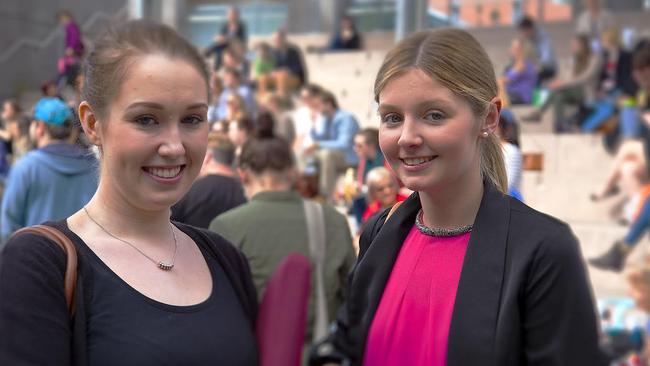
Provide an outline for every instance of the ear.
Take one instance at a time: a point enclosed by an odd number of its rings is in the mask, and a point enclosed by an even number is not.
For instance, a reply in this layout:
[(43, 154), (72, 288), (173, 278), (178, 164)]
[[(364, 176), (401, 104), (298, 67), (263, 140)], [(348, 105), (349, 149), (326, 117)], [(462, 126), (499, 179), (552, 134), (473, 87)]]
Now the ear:
[(490, 105), (486, 116), (483, 123), (482, 128), (480, 132), (486, 131), (491, 134), (496, 133), (499, 121), (500, 113), (502, 106), (502, 102), (499, 97), (495, 97), (490, 101)]
[(80, 103), (78, 110), (80, 121), (84, 131), (89, 141), (93, 144), (97, 146), (101, 147), (101, 132), (99, 129), (100, 125), (96, 114), (86, 100)]
[(45, 127), (45, 123), (41, 121), (35, 120), (31, 122), (33, 126), (34, 127), (30, 126), (33, 130), (35, 135), (33, 138), (38, 139), (42, 138), (44, 136), (46, 128)]

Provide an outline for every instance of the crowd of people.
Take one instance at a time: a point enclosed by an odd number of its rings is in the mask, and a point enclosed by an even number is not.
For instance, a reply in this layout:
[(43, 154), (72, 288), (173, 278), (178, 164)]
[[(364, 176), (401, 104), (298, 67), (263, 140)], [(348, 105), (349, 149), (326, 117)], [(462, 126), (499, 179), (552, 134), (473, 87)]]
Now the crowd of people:
[[(470, 365), (492, 360), (494, 364), (604, 364), (614, 356), (603, 353), (590, 286), (576, 239), (567, 225), (523, 205), (520, 123), (512, 111), (519, 105), (537, 105), (521, 122), (538, 120), (552, 108), (555, 132), (602, 130), (616, 118), (619, 144), (614, 172), (592, 199), (601, 200), (621, 189), (629, 199), (631, 232), (591, 265), (620, 271), (630, 250), (650, 225), (650, 111), (650, 43), (643, 40), (626, 49), (612, 16), (595, 1), (587, 1), (587, 11), (577, 19), (570, 74), (561, 70), (549, 37), (530, 16), (522, 19), (510, 48), (511, 61), (502, 73), (496, 72), (483, 47), (466, 31), (448, 28), (417, 32), (397, 44), (383, 61), (373, 88), (380, 118), (377, 127), (362, 128), (354, 114), (341, 107), (334, 92), (311, 82), (302, 51), (281, 28), (266, 42), (249, 45), (247, 28), (234, 6), (213, 42), (201, 51), (165, 25), (139, 20), (112, 27), (85, 51), (79, 29), (68, 11), (60, 14), (66, 42), (57, 77), (43, 85), (43, 97), (31, 108), (13, 99), (4, 100), (0, 133), (0, 175), (4, 192), (0, 209), (0, 327), (5, 335), (0, 342), (0, 364), (194, 364), (255, 365), (259, 357), (254, 333), (257, 307), (276, 268), (291, 253), (298, 252), (316, 262), (311, 231), (323, 232), (325, 252), (313, 288), (321, 286), (324, 305), (318, 305), (320, 291), (311, 291), (303, 360), (315, 365), (348, 362), (353, 365)], [(33, 234), (13, 235), (18, 229), (45, 222), (73, 241), (79, 257), (76, 310), (71, 322), (61, 288), (65, 259), (46, 239)], [(356, 50), (364, 45), (351, 17), (345, 17), (323, 51)], [(629, 276), (642, 303), (650, 294), (643, 284), (643, 268)], [(318, 326), (323, 316), (334, 325), (324, 330)]]

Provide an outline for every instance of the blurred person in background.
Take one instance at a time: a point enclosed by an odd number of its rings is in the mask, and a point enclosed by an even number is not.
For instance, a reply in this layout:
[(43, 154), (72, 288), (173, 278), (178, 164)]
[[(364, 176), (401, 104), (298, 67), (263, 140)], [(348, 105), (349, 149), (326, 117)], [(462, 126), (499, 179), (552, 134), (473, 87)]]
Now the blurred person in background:
[(320, 113), (317, 107), (317, 98), (323, 89), (318, 84), (307, 84), (300, 89), (298, 98), (299, 104), (293, 113), (293, 117), (295, 125), (296, 139), (293, 145), (294, 151), (298, 158), (298, 166), (301, 171), (304, 167), (305, 163), (304, 154), (305, 149), (312, 145), (311, 132), (312, 126), (319, 126), (324, 125), (325, 121), (324, 115)]
[(511, 63), (506, 69), (500, 80), (503, 84), (511, 104), (531, 104), (533, 97), (533, 92), (537, 83), (537, 72), (535, 67), (534, 50), (531, 43), (523, 38), (516, 38), (511, 42), (510, 54), (512, 59)]
[(238, 71), (240, 78), (240, 83), (244, 85), (250, 86), (250, 64), (246, 57), (246, 51), (241, 42), (236, 41), (232, 41), (230, 45), (223, 51), (223, 63), (220, 70), (231, 68)]
[(227, 128), (227, 135), (228, 137), (235, 147), (235, 160), (236, 162), (241, 153), (241, 150), (246, 141), (251, 137), (255, 129), (255, 123), (250, 117), (244, 116), (239, 118), (233, 119), (226, 122)]
[(208, 121), (211, 125), (219, 120), (218, 114), (220, 97), (223, 90), (223, 82), (221, 78), (217, 72), (213, 72), (210, 77), (210, 88), (211, 92), (210, 94), (211, 100), (209, 104), (208, 113)]
[[(297, 177), (294, 156), (288, 143), (281, 138), (273, 136), (273, 127), (267, 125), (257, 132), (255, 137), (245, 143), (238, 165), (238, 171), (247, 195), (249, 202), (219, 216), (210, 223), (210, 229), (223, 236), (243, 251), (249, 261), (258, 295), (258, 299), (262, 299), (268, 281), (277, 267), (288, 254), (295, 252), (302, 254), (316, 262), (310, 251), (306, 214), (303, 199), (293, 188)], [(325, 251), (323, 263), (323, 280), (326, 303), (327, 319), (333, 319), (344, 298), (347, 275), (354, 262), (355, 257), (350, 232), (346, 218), (333, 207), (316, 203), (321, 207), (323, 222), (315, 222), (325, 233)], [(316, 315), (316, 291), (312, 290), (311, 296), (305, 341), (311, 343)], [(317, 289), (315, 273), (312, 277), (313, 289)]]
[(77, 75), (81, 72), (81, 59), (84, 53), (84, 46), (80, 29), (69, 10), (59, 10), (58, 15), (59, 23), (63, 26), (65, 43), (64, 55), (58, 62), (59, 76), (57, 86), (59, 89), (66, 83), (73, 87)]
[(513, 113), (507, 109), (502, 109), (500, 115), (498, 127), (496, 132), (501, 142), (503, 149), (505, 166), (508, 184), (508, 194), (518, 200), (523, 201), (521, 186), (523, 167), (523, 157), (520, 146), (519, 139), (519, 127)]
[(354, 23), (353, 19), (350, 16), (346, 15), (340, 18), (339, 27), (330, 43), (329, 49), (334, 51), (349, 50), (360, 50), (362, 47), (362, 38)]
[(7, 181), (5, 193), (2, 200), (0, 216), (0, 235), (4, 240), (15, 231), (21, 228), (51, 220), (59, 220), (71, 215), (85, 205), (95, 193), (97, 186), (96, 161), (86, 150), (72, 144), (68, 141), (74, 128), (73, 113), (63, 101), (55, 98), (43, 98), (36, 105), (34, 111), (34, 119), (30, 127), (30, 136), (37, 149), (26, 154), (12, 169)]
[(211, 221), (219, 215), (246, 202), (244, 191), (233, 166), (235, 158), (235, 147), (227, 137), (219, 133), (211, 132), (208, 138), (208, 147), (199, 176), (192, 186), (182, 199), (171, 208), (171, 219), (186, 224), (207, 229)]
[(285, 29), (279, 29), (273, 34), (272, 41), (272, 51), (276, 64), (272, 73), (273, 83), (277, 92), (284, 96), (289, 96), (293, 91), (298, 89), (308, 82), (307, 71), (306, 66), (302, 52), (299, 47), (291, 43), (287, 39), (287, 35)]
[[(613, 168), (602, 189), (591, 196), (592, 200), (600, 200), (612, 195), (621, 190), (627, 199), (634, 198), (627, 204), (631, 211), (631, 225), (625, 237), (617, 241), (604, 253), (590, 260), (591, 264), (599, 268), (608, 270), (619, 271), (623, 269), (627, 258), (636, 244), (650, 227), (650, 187), (648, 183), (650, 174), (650, 129), (650, 100), (640, 94), (639, 101), (646, 100), (638, 106), (638, 115), (641, 120), (643, 133), (640, 138), (625, 139), (617, 152)], [(644, 95), (650, 95), (650, 43), (642, 44), (633, 54), (633, 75), (640, 88), (640, 93)]]
[(223, 50), (229, 46), (234, 41), (240, 42), (244, 47), (246, 49), (248, 35), (247, 34), (246, 25), (242, 22), (238, 7), (233, 6), (228, 9), (226, 17), (226, 23), (221, 28), (218, 34), (214, 37), (213, 41), (204, 51), (204, 56), (207, 57), (214, 55), (214, 63), (213, 70), (218, 71), (221, 67), (223, 62), (222, 57)]
[(526, 39), (531, 42), (536, 51), (537, 67), (537, 84), (538, 86), (542, 84), (546, 81), (555, 77), (557, 73), (557, 62), (554, 49), (550, 38), (542, 28), (529, 16), (524, 16), (518, 24), (518, 29), (521, 35)]
[(272, 72), (275, 68), (276, 62), (272, 52), (271, 46), (265, 42), (260, 42), (255, 47), (255, 57), (252, 63), (252, 80), (255, 85), (256, 83), (258, 95), (263, 96), (267, 94), (272, 88)]
[(605, 30), (609, 29), (616, 26), (614, 18), (610, 11), (604, 8), (602, 4), (603, 0), (584, 0), (584, 10), (577, 16), (575, 28), (575, 33), (586, 35), (590, 41), (590, 45), (594, 52), (600, 52), (602, 47), (601, 40), (601, 36)]
[[(270, 93), (262, 97), (261, 104), (264, 109), (270, 114), (275, 122), (274, 133), (276, 136), (284, 138), (292, 147), (296, 140), (295, 123), (293, 119), (292, 106), (291, 99), (287, 98), (276, 93)], [(264, 114), (263, 111), (260, 115)]]
[(358, 157), (354, 150), (354, 137), (359, 129), (359, 124), (353, 114), (340, 108), (335, 96), (330, 91), (322, 91), (316, 97), (315, 107), (324, 117), (324, 125), (313, 125), (310, 131), (312, 143), (306, 150), (305, 154), (312, 154), (317, 157), (319, 168), (319, 190), (324, 198), (330, 200), (336, 184), (339, 173), (350, 167), (355, 167), (358, 162)]
[(349, 212), (356, 220), (358, 227), (364, 221), (363, 217), (368, 205), (366, 198), (366, 194), (368, 190), (366, 177), (371, 170), (385, 165), (385, 160), (379, 146), (379, 131), (375, 128), (365, 128), (356, 133), (354, 140), (354, 150), (358, 157), (359, 162), (356, 171), (356, 177), (352, 191), (353, 196)]
[(219, 108), (209, 109), (208, 113), (213, 112), (212, 116), (208, 115), (208, 120), (216, 119), (212, 124), (211, 129), (214, 131), (221, 132), (227, 134), (229, 125), (231, 121), (235, 121), (246, 118), (251, 118), (246, 107), (244, 99), (239, 95), (235, 93), (231, 93), (226, 98), (225, 102), (226, 104), (225, 117), (217, 119), (216, 112)]
[(398, 202), (404, 201), (407, 197), (399, 193), (399, 185), (394, 175), (390, 170), (383, 166), (379, 166), (370, 170), (367, 175), (366, 183), (368, 188), (368, 206), (364, 212), (362, 218), (362, 223), (364, 223), (372, 216), (386, 209), (391, 207)]
[(233, 68), (225, 68), (223, 72), (223, 87), (224, 87), (219, 99), (219, 106), (217, 110), (217, 118), (222, 120), (234, 117), (229, 115), (229, 104), (231, 95), (237, 95), (243, 100), (246, 114), (252, 117), (256, 116), (257, 104), (254, 93), (250, 86), (242, 83), (242, 76), (239, 71)]
[(605, 30), (601, 36), (602, 44), (603, 63), (597, 93), (597, 98), (591, 106), (593, 111), (585, 120), (582, 126), (583, 132), (590, 132), (604, 124), (609, 118), (619, 111), (619, 123), (621, 134), (625, 137), (632, 137), (639, 134), (639, 124), (636, 117), (636, 113), (628, 113), (633, 111), (638, 88), (633, 76), (632, 53), (623, 48), (620, 31), (616, 26)]
[(600, 54), (591, 50), (589, 43), (589, 38), (585, 35), (576, 35), (572, 41), (573, 65), (572, 76), (567, 80), (555, 79), (547, 85), (550, 93), (544, 104), (527, 115), (522, 118), (526, 121), (539, 121), (544, 113), (548, 108), (552, 108), (553, 112), (553, 121), (556, 132), (562, 132), (578, 128), (577, 124), (581, 121), (570, 121), (565, 112), (565, 108), (569, 105), (574, 105), (580, 108), (592, 103), (594, 99), (602, 65), (602, 58)]
[(3, 138), (8, 145), (8, 150), (11, 154), (10, 164), (13, 164), (31, 150), (33, 146), (29, 136), (29, 127), (31, 123), (30, 119), (24, 115), (22, 108), (16, 99), (8, 99), (3, 102), (2, 114), (1, 115), (4, 126)]

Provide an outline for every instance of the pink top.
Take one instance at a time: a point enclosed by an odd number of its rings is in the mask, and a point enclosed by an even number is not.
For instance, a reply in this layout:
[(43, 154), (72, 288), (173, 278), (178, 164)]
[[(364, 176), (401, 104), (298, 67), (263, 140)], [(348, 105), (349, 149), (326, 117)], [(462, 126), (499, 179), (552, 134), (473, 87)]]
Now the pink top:
[(435, 237), (422, 234), (414, 225), (404, 243), (393, 268), (371, 326), (366, 347), (364, 366), (413, 365), (442, 366), (446, 365), (449, 330), (461, 271), (470, 235), (469, 233), (451, 237)]

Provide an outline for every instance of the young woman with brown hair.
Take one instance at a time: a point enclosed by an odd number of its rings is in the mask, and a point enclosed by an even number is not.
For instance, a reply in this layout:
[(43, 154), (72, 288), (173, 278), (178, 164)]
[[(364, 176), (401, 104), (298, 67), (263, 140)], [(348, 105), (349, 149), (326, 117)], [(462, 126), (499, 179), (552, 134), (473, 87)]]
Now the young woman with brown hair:
[(84, 208), (66, 219), (46, 223), (60, 231), (74, 243), (79, 257), (74, 316), (68, 314), (63, 288), (65, 256), (49, 239), (33, 234), (18, 235), (9, 240), (0, 257), (0, 364), (7, 365), (257, 365), (257, 355), (254, 331), (256, 296), (247, 262), (244, 256), (224, 239), (214, 233), (170, 221), (170, 207), (185, 194), (200, 171), (207, 144), (208, 74), (202, 59), (193, 46), (168, 27), (145, 21), (132, 21), (114, 28), (99, 39), (86, 61), (83, 100), (79, 107), (79, 115), (88, 138), (100, 151), (100, 178), (97, 192)]

